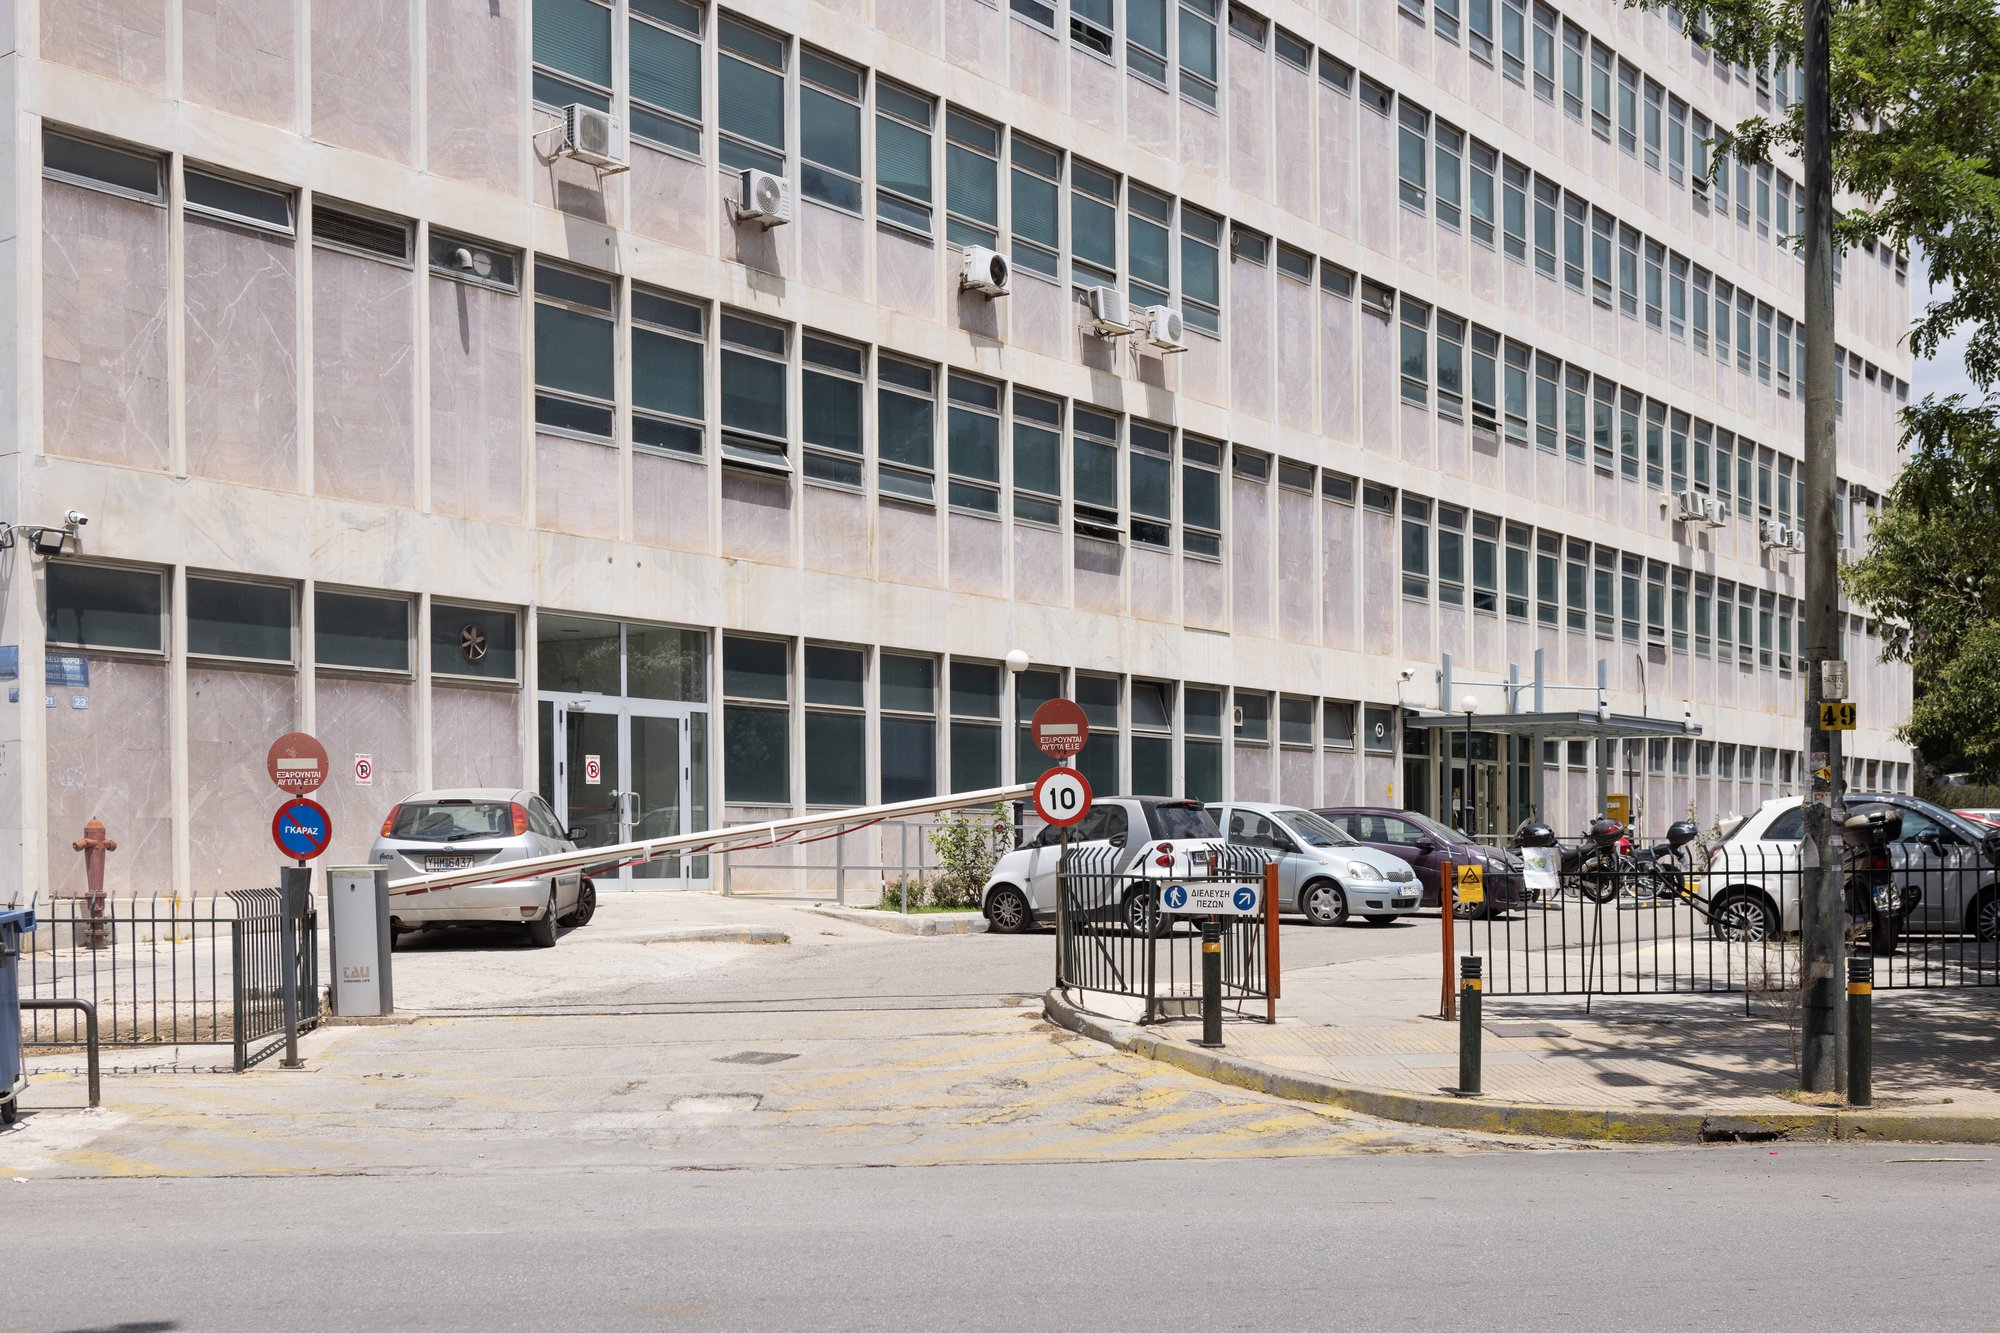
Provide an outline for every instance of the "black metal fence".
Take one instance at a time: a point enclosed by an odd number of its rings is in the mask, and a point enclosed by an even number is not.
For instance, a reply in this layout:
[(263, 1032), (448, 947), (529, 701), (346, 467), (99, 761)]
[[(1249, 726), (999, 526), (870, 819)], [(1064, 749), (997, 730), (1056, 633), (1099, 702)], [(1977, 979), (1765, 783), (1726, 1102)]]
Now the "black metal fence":
[[(262, 889), (189, 899), (120, 898), (44, 900), (37, 908), (37, 930), (23, 939), (22, 998), (76, 998), (95, 1005), (103, 1046), (219, 1045), (232, 1047), (234, 1067), (239, 1071), (268, 1056), (283, 1041), (284, 934), (278, 890)], [(302, 1031), (317, 1025), (320, 1016), (316, 913), (309, 906), (297, 924), (295, 966)], [(85, 1038), (80, 1015), (38, 1011), (23, 1015), (23, 1045), (39, 1049), (81, 1047)]]
[[(1135, 853), (1114, 846), (1073, 847), (1061, 865), (1057, 983), (1070, 988), (1133, 998), (1143, 1001), (1142, 1022), (1195, 1015), (1201, 992), (1200, 918), (1160, 911), (1158, 893), (1173, 881), (1134, 870)], [(1222, 996), (1227, 1005), (1268, 998), (1267, 932), (1263, 916), (1225, 917), (1221, 940)], [(1212, 845), (1205, 877), (1214, 880), (1262, 883), (1270, 855), (1258, 849), (1221, 843)]]
[[(1797, 845), (1726, 845), (1699, 859), (1616, 858), (1594, 867), (1566, 871), (1529, 861), (1526, 882), (1542, 891), (1532, 904), (1485, 910), (1457, 924), (1457, 951), (1483, 957), (1487, 995), (1785, 994), (1798, 988), (1801, 891), (1806, 881)], [(2000, 986), (2000, 870), (1971, 848), (1936, 855), (1924, 846), (1896, 844), (1887, 851), (1887, 864), (1871, 870), (1867, 852), (1851, 848), (1843, 872), (1848, 954), (1869, 961), (1877, 989)]]

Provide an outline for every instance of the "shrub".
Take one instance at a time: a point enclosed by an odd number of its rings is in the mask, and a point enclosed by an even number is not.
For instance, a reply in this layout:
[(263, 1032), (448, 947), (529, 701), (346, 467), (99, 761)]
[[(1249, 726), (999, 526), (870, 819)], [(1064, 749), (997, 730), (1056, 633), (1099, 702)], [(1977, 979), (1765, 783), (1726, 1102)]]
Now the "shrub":
[(1014, 830), (1005, 805), (998, 803), (985, 810), (958, 810), (936, 820), (928, 835), (939, 866), (929, 881), (929, 901), (932, 906), (952, 908), (977, 908), (981, 892), (997, 860), (1014, 846)]

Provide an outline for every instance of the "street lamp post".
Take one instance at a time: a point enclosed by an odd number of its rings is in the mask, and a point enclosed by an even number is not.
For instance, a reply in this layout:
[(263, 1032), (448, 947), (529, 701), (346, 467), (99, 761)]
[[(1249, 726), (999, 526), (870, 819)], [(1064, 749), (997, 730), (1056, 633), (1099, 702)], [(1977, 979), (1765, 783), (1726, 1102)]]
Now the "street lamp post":
[(1462, 806), (1465, 817), (1465, 833), (1476, 838), (1476, 805), (1473, 782), (1473, 718), (1479, 706), (1477, 697), (1469, 693), (1461, 696), (1458, 709), (1466, 714), (1466, 723), (1462, 777)]

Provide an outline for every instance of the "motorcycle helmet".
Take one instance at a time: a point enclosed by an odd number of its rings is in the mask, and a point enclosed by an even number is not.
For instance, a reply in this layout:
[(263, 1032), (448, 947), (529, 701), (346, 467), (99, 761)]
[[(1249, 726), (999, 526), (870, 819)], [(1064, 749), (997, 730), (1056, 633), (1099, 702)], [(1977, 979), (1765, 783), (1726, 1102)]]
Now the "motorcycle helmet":
[(1600, 847), (1608, 847), (1618, 842), (1623, 833), (1623, 825), (1618, 821), (1607, 816), (1601, 815), (1592, 819), (1587, 826), (1586, 832), (1589, 839)]
[(1691, 821), (1681, 820), (1671, 824), (1667, 832), (1667, 841), (1676, 851), (1694, 841), (1699, 835), (1698, 827)]
[(1554, 831), (1548, 824), (1535, 821), (1527, 821), (1522, 824), (1517, 831), (1515, 839), (1516, 846), (1522, 848), (1555, 846), (1557, 841)]

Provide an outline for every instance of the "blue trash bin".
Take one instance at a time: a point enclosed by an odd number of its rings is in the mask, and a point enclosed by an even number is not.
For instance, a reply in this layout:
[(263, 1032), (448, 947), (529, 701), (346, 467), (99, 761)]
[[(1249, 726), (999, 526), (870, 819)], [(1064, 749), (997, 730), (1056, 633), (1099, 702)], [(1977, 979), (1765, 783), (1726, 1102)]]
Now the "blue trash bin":
[(19, 995), (22, 947), (21, 934), (36, 929), (33, 910), (0, 910), (0, 1123), (11, 1123), (17, 1118), (17, 1096), (24, 1086)]

